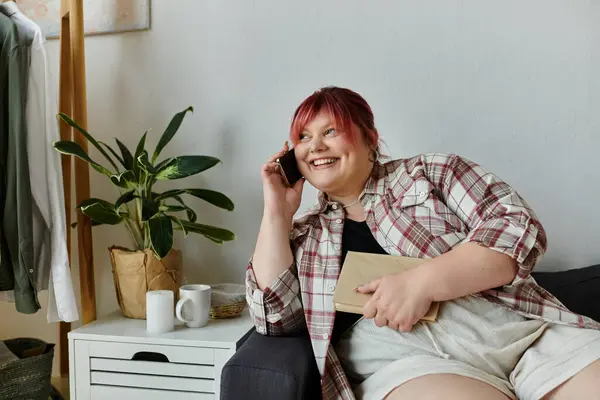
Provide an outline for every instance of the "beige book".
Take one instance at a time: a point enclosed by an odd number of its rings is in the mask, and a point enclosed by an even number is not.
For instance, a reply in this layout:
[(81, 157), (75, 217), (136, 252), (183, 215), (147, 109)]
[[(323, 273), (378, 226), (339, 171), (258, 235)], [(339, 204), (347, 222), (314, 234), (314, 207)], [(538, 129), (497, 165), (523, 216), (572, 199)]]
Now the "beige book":
[[(365, 294), (357, 292), (354, 289), (359, 286), (386, 275), (393, 274), (412, 269), (426, 261), (425, 259), (356, 252), (348, 251), (335, 291), (333, 300), (336, 310), (346, 312), (358, 314), (362, 314), (364, 305), (370, 298), (373, 294)], [(434, 302), (422, 320), (429, 321), (435, 321), (439, 310), (439, 303)]]

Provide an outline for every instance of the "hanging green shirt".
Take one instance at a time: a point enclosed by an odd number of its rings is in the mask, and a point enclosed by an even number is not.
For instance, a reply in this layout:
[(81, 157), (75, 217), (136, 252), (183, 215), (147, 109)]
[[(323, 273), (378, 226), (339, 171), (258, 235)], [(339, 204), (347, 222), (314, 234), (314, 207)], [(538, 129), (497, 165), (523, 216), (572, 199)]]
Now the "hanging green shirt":
[(0, 290), (14, 290), (17, 311), (24, 313), (35, 313), (40, 308), (34, 283), (33, 237), (32, 228), (32, 196), (27, 156), (27, 135), (25, 113), (28, 71), (29, 50), (26, 44), (20, 41), (17, 27), (10, 18), (0, 13), (0, 187)]

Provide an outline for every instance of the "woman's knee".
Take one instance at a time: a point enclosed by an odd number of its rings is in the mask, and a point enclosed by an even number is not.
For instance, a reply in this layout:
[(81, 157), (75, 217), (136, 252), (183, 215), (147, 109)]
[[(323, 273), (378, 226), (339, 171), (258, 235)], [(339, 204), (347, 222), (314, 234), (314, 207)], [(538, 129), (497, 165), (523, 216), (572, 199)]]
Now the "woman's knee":
[(596, 398), (591, 396), (597, 396), (600, 390), (600, 360), (597, 360), (568, 380), (542, 398), (545, 400), (579, 399)]
[(419, 377), (406, 382), (396, 388), (385, 397), (386, 400), (405, 399), (417, 399), (430, 400), (442, 398), (446, 400), (478, 400), (482, 399), (491, 400), (506, 400), (510, 398), (500, 390), (491, 385), (479, 380), (463, 376), (451, 374), (432, 374)]

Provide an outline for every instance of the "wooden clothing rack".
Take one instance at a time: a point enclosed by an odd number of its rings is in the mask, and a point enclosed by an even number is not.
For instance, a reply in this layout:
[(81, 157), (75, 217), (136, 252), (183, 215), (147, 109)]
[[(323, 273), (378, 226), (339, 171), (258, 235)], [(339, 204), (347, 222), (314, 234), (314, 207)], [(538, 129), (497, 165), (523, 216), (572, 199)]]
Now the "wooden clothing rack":
[[(83, 0), (61, 0), (60, 11), (61, 20), (60, 27), (60, 60), (59, 111), (71, 116), (82, 128), (87, 129), (87, 112), (83, 12)], [(81, 319), (83, 325), (96, 320), (96, 307), (91, 226), (91, 220), (78, 210), (77, 215), (77, 234), (81, 304)], [(75, 192), (75, 203), (72, 204), (72, 161), (74, 157), (62, 154), (62, 165), (65, 205), (67, 246), (69, 257), (71, 261), (71, 213), (75, 205), (90, 197), (89, 165), (79, 158), (74, 158)], [(71, 328), (71, 323), (60, 322), (59, 327), (59, 366), (61, 376), (69, 376), (68, 340), (67, 335)], [(87, 153), (88, 147), (87, 140), (79, 133), (61, 120), (59, 124), (61, 140), (75, 140)]]

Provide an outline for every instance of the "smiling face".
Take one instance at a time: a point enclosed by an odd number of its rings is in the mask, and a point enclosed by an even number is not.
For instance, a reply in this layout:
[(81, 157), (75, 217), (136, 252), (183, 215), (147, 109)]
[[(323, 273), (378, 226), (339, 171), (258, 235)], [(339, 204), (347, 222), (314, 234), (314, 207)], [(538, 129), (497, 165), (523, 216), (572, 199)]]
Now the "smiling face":
[[(362, 191), (363, 187), (371, 172), (373, 165), (369, 158), (371, 150), (365, 139), (363, 134), (357, 131), (355, 143), (350, 141), (346, 132), (342, 132), (335, 129), (336, 123), (327, 112), (320, 112), (313, 120), (306, 124), (295, 147), (296, 159), (300, 170), (303, 175), (314, 187), (326, 193), (333, 200), (338, 200), (350, 197), (358, 197)], [(355, 124), (352, 129), (359, 129)]]

